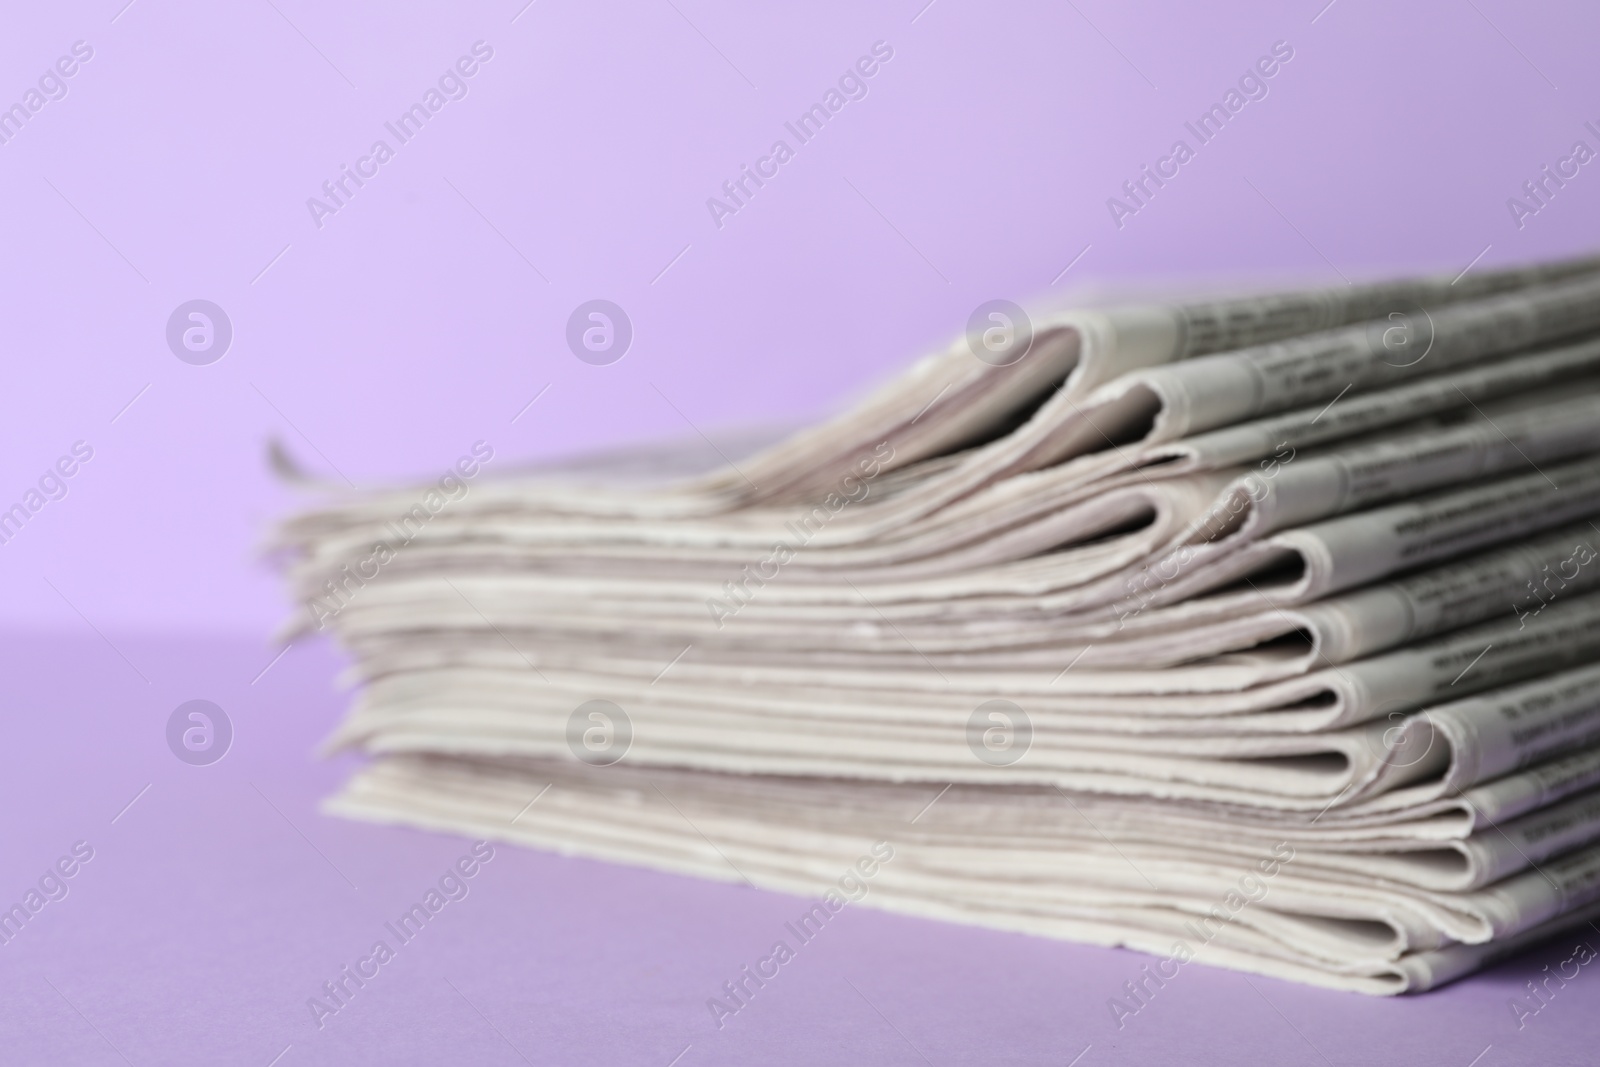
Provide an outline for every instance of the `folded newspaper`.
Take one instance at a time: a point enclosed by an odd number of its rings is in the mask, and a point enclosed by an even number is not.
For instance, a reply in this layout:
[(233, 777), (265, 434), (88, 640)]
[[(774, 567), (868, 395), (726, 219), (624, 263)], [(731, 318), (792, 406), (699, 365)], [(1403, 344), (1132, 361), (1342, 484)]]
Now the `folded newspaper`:
[(798, 938), (850, 903), (1152, 953), (1124, 1011), (1190, 960), (1372, 994), (1428, 990), (1600, 914), (1600, 258), (1496, 272), (1029, 316), (1011, 303), (985, 305), (967, 334), (839, 416), (710, 470), (670, 448), (508, 473), (484, 441), (428, 486), (338, 496), (284, 524), (277, 538), (298, 608), (289, 633), (331, 632), (350, 654), (358, 696), (327, 745), (372, 757), (328, 808), (354, 818), (432, 828), (816, 897)]

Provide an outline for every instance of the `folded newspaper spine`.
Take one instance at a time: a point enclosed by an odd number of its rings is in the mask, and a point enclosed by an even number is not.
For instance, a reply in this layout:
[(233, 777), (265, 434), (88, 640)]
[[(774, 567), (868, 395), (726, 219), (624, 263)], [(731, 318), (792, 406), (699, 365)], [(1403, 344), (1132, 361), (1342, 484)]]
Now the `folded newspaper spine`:
[[(1428, 990), (1600, 915), (1600, 544), (1600, 258), (1509, 270), (1197, 302), (1057, 312), (1017, 325), (1028, 342), (997, 353), (985, 334), (962, 338), (840, 415), (703, 477), (663, 483), (599, 461), (480, 479), (493, 450), (485, 441), (435, 486), (339, 496), (283, 523), (275, 539), (298, 610), (286, 634), (331, 633), (351, 654), (359, 695), (326, 744), (372, 757), (328, 807), (352, 818), (422, 826), (821, 898), (818, 922), (851, 898), (905, 914), (1101, 944), (1373, 994)], [(873, 869), (845, 885), (836, 874), (865, 855)], [(663, 448), (657, 466), (689, 467)]]

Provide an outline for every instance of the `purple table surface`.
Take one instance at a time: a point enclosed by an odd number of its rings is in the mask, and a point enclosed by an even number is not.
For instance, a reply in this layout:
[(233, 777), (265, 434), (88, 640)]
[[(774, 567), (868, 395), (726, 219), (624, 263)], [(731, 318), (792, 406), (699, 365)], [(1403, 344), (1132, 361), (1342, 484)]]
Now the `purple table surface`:
[[(932, 0), (744, 6), (719, 0), (486, 0), (471, 4), (73, 0), (0, 12), (0, 511), (25, 506), (0, 539), (0, 627), (6, 628), (3, 900), (19, 900), (80, 839), (95, 855), (0, 953), (0, 1062), (21, 1063), (603, 1062), (686, 1067), (705, 1062), (1230, 1062), (1593, 1063), (1595, 978), (1586, 971), (1519, 1031), (1507, 1000), (1573, 946), (1560, 944), (1433, 996), (1381, 1003), (1191, 967), (1120, 1031), (1105, 1006), (1142, 957), (850, 910), (720, 1031), (704, 1001), (767, 948), (798, 899), (505, 849), (425, 933), (319, 1030), (305, 1004), (464, 850), (461, 840), (326, 820), (314, 808), (350, 768), (308, 756), (339, 712), (333, 655), (316, 645), (275, 656), (263, 637), (288, 611), (275, 576), (254, 554), (267, 523), (296, 503), (262, 463), (272, 437), (333, 479), (364, 485), (440, 471), (480, 439), (497, 449), (494, 468), (591, 447), (813, 415), (959, 332), (978, 304), (1001, 296), (1037, 307), (1093, 286), (1201, 278), (1331, 281), (1414, 269), (1460, 271), (1590, 250), (1600, 226), (1600, 181), (1575, 143), (1600, 149), (1600, 70), (1590, 56), (1599, 19), (1589, 3), (1238, 1), (1210, 4)], [(174, 707), (196, 697), (218, 702), (238, 727), (230, 754), (207, 768), (176, 761), (162, 733)], [(634, 327), (626, 358), (603, 367), (575, 359), (565, 332), (575, 308), (598, 297), (620, 304)], [(1108, 203), (1184, 138), (1195, 155), (1130, 214)], [(232, 337), (183, 347), (186, 302), (220, 307)], [(1204, 144), (1187, 127), (1237, 88), (1239, 108)], [(839, 89), (823, 131), (799, 138), (788, 127)], [(743, 166), (770, 168), (726, 210)], [(418, 103), (428, 116), (420, 131), (389, 130)], [(878, 46), (870, 79), (841, 80)], [(762, 163), (782, 138), (793, 158)]]
[[(20, 900), (54, 862), (84, 841), (94, 854), (0, 951), (0, 1060), (8, 1064), (511, 1064), (606, 1063), (655, 1067), (750, 1063), (1219, 1064), (1593, 1064), (1600, 979), (1585, 968), (1520, 1027), (1508, 1001), (1599, 933), (1588, 930), (1424, 997), (1373, 999), (1189, 965), (1119, 1029), (1106, 1003), (1151, 957), (847, 908), (719, 1029), (706, 1002), (764, 954), (807, 904), (797, 897), (501, 846), (454, 900), (403, 947), (385, 926), (422, 897), (470, 846), (463, 838), (337, 820), (316, 810), (352, 767), (349, 761), (314, 762), (308, 753), (343, 710), (331, 681), (340, 664), (325, 644), (294, 647), (272, 666), (272, 650), (240, 641), (163, 640), (110, 634), (81, 640), (16, 637), (3, 642), (12, 769), (0, 782), (7, 832), (0, 868), (0, 904)], [(163, 731), (173, 708), (193, 698), (224, 707), (235, 730), (229, 753), (209, 766), (184, 765), (167, 748)], [(307, 1004), (384, 939), (396, 956), (329, 1017)]]

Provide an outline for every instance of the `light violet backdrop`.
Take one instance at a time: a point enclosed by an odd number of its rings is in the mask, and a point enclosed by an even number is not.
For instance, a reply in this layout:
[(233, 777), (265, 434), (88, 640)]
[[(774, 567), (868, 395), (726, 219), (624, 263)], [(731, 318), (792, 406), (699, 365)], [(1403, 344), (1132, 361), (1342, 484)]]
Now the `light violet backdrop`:
[[(314, 5), (295, 0), (76, 2), (12, 8), (0, 34), (0, 102), (14, 102), (79, 39), (95, 54), (0, 152), (0, 345), (0, 502), (14, 503), (75, 440), (90, 442), (96, 458), (0, 552), (0, 620), (31, 626), (171, 629), (259, 633), (284, 611), (273, 577), (252, 554), (266, 523), (292, 505), (262, 462), (269, 437), (363, 485), (435, 471), (482, 438), (506, 458), (542, 456), (720, 426), (814, 415), (957, 333), (976, 304), (999, 296), (1025, 301), (1087, 282), (1386, 273), (1507, 263), (1593, 247), (1600, 178), (1587, 169), (1519, 231), (1505, 201), (1562, 154), (1600, 117), (1599, 77), (1588, 51), (1598, 19), (1584, 5), (1442, 0), (1392, 7), (1353, 0), (1325, 3), (1111, 4), (813, 3), (781, 10), (690, 0), (507, 3)], [(1280, 39), (1295, 50), (1269, 87), (1119, 231), (1105, 204)], [(719, 231), (705, 205), (879, 39), (895, 53), (852, 102)], [(351, 164), (477, 40), (495, 56), (339, 213), (315, 225), (305, 201)], [(632, 351), (609, 368), (581, 364), (563, 343), (568, 313), (592, 297), (619, 302), (636, 325)], [(210, 367), (180, 363), (164, 342), (169, 313), (196, 297), (220, 304), (234, 323), (232, 350)]]
[[(304, 0), (68, 0), (0, 12), (0, 108), (21, 101), (78, 41), (93, 52), (0, 147), (0, 509), (22, 500), (79, 440), (94, 454), (0, 551), (0, 615), (9, 706), (0, 895), (8, 902), (75, 839), (94, 840), (98, 859), (0, 957), (0, 1039), (15, 1062), (441, 1062), (630, 1062), (783, 1062), (1204, 1062), (1378, 1062), (1384, 1041), (1401, 1041), (1413, 1063), (1585, 1062), (1600, 979), (1577, 984), (1519, 1033), (1505, 1000), (1561, 947), (1417, 1002), (1379, 1003), (1197, 969), (1124, 1032), (1111, 1027), (1104, 1003), (1142, 958), (852, 911), (834, 947), (719, 1033), (702, 1005), (798, 904), (796, 899), (506, 849), (447, 929), (324, 1031), (311, 1026), (303, 1001), (463, 847), (453, 839), (328, 821), (313, 806), (349, 768), (307, 757), (340, 708), (333, 654), (315, 645), (274, 660), (265, 636), (289, 610), (256, 549), (269, 523), (296, 505), (263, 459), (273, 438), (317, 471), (364, 486), (435, 474), (481, 438), (504, 466), (585, 449), (814, 416), (956, 334), (981, 301), (1052, 302), (1087, 288), (1213, 279), (1332, 280), (1423, 269), (1453, 272), (1593, 250), (1600, 234), (1600, 164), (1589, 164), (1521, 227), (1506, 202), (1600, 123), (1591, 5), (1480, 0), (1133, 3), (816, 2), (779, 7), (686, 0), (316, 4)], [(1105, 204), (1281, 40), (1294, 56), (1209, 145), (1119, 229)], [(228, 707), (238, 734), (227, 760), (206, 769), (181, 765), (160, 733), (175, 704), (201, 695)], [(623, 306), (636, 333), (625, 359), (603, 368), (576, 360), (563, 339), (572, 309), (599, 297)], [(232, 320), (232, 347), (210, 366), (179, 361), (165, 338), (174, 308), (209, 299)], [(799, 146), (786, 128), (880, 40), (894, 54), (814, 140)], [(493, 55), (404, 146), (385, 129), (480, 40)], [(782, 137), (797, 153), (720, 228), (705, 202)], [(396, 154), (320, 227), (306, 203), (382, 137)]]

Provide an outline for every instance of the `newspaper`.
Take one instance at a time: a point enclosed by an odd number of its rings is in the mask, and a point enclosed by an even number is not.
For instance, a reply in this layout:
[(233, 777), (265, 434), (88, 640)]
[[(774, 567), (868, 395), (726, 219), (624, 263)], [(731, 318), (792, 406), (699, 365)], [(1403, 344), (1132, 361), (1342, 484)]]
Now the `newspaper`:
[[(1395, 737), (1400, 716), (1451, 697), (1503, 686), (1586, 662), (1600, 650), (1600, 596), (1553, 604), (1532, 627), (1497, 622), (1285, 682), (1230, 692), (1123, 697), (1082, 694), (1088, 707), (1121, 706), (1123, 721), (1095, 720), (1012, 690), (1008, 712), (1031, 723), (1031, 742), (1023, 757), (999, 767), (972, 759), (970, 725), (982, 692), (1006, 691), (964, 679), (979, 692), (963, 700), (908, 701), (891, 690), (790, 695), (780, 685), (700, 686), (689, 681), (601, 680), (553, 671), (445, 669), (408, 672), (374, 681), (334, 742), (382, 751), (432, 751), (553, 758), (568, 750), (570, 713), (598, 693), (632, 723), (630, 758), (644, 764), (697, 767), (728, 772), (851, 777), (886, 775), (897, 780), (1039, 783), (1079, 789), (1114, 776), (1117, 792), (1189, 796), (1272, 807), (1326, 806), (1364, 793), (1366, 781), (1388, 769), (1427, 770), (1426, 762), (1397, 762)], [(1133, 731), (1126, 720), (1155, 711), (1193, 718), (1186, 729), (1155, 721)], [(1122, 684), (1154, 686), (1132, 673)]]
[[(358, 777), (331, 810), (356, 817), (459, 830), (590, 856), (825, 897), (837, 909), (839, 870), (856, 872), (842, 883), (850, 898), (874, 907), (1170, 953), (1174, 936), (1188, 938), (1196, 955), (1209, 963), (1368, 992), (1415, 991), (1465, 972), (1491, 955), (1461, 950), (1560, 929), (1550, 884), (1514, 876), (1492, 891), (1401, 888), (1369, 874), (1331, 870), (1326, 860), (1283, 841), (1227, 854), (1126, 843), (1114, 847), (1059, 820), (1046, 825), (991, 804), (980, 836), (953, 836), (940, 824), (911, 822), (929, 793), (901, 787), (818, 817), (816, 806), (829, 806), (829, 788), (821, 782), (807, 790), (729, 789), (722, 782), (667, 771), (643, 777), (624, 768), (574, 769), (570, 765), (478, 763), (430, 759), (387, 759)], [(1581, 849), (1546, 870), (1565, 887), (1568, 920), (1581, 921), (1587, 892), (1578, 873), (1596, 860)], [(1058, 795), (1058, 811), (1082, 811), (1071, 794)]]
[[(744, 599), (726, 590), (734, 556), (699, 562), (680, 558), (659, 570), (671, 579), (615, 571), (577, 578), (509, 573), (495, 579), (490, 598), (527, 606), (502, 615), (436, 576), (464, 562), (448, 549), (414, 547), (375, 590), (357, 596), (348, 620), (355, 633), (400, 605), (418, 606), (430, 597), (444, 614), (488, 611), (499, 625), (537, 628), (539, 617), (560, 617), (560, 631), (585, 626), (660, 630), (673, 641), (763, 644), (767, 634), (790, 648), (820, 647), (845, 624), (850, 643), (860, 649), (901, 652), (907, 640), (923, 655), (1030, 644), (1080, 628), (1092, 641), (1107, 637), (1105, 615), (1124, 620), (1243, 579), (1247, 585), (1230, 600), (1208, 600), (1203, 611), (1237, 613), (1326, 595), (1417, 565), (1600, 509), (1600, 470), (1592, 459), (1552, 464), (1552, 459), (1600, 445), (1600, 398), (1590, 395), (1498, 413), (1490, 419), (1308, 457), (1267, 477), (1210, 472), (1107, 491), (1101, 504), (1069, 510), (936, 559), (880, 568), (805, 568), (796, 559), (772, 588), (743, 586)], [(1510, 468), (1533, 470), (1496, 482), (1267, 536), (1282, 526), (1445, 485), (1477, 480)], [(1250, 577), (1288, 560), (1298, 563), (1292, 581)], [(1148, 521), (1127, 534), (1103, 534), (1140, 515)], [(880, 616), (893, 626), (872, 633)], [(507, 597), (520, 585), (527, 595)]]
[[(1600, 457), (1585, 457), (1469, 488), (1437, 493), (1416, 501), (1377, 508), (1284, 531), (1224, 553), (1211, 553), (1206, 566), (1187, 566), (1195, 549), (1180, 544), (1134, 575), (1112, 579), (1064, 596), (1078, 609), (1135, 598), (1136, 605), (1172, 603), (1243, 581), (1254, 601), (1304, 601), (1360, 586), (1385, 576), (1518, 537), (1524, 537), (1600, 510)], [(1265, 578), (1260, 582), (1248, 581), (1253, 574)], [(1288, 576), (1273, 580), (1272, 571)], [(1243, 602), (1246, 592), (1233, 595)]]
[(929, 358), (843, 416), (820, 425), (743, 466), (705, 484), (713, 492), (739, 495), (744, 500), (808, 499), (834, 486), (856, 458), (885, 440), (895, 441), (898, 466), (970, 445), (987, 421), (1000, 420), (1039, 400), (1040, 394), (1060, 385), (1058, 401), (1081, 396), (1128, 371), (1256, 345), (1359, 321), (1544, 285), (1600, 269), (1600, 259), (1591, 257), (1542, 266), (1468, 275), (1305, 290), (1222, 300), (1069, 312), (1044, 318), (1030, 330), (1031, 342), (1017, 360), (996, 365), (974, 358), (973, 341), (963, 336), (940, 355)]
[[(960, 466), (870, 516), (877, 534), (944, 507), (998, 478), (1055, 465), (1074, 458), (1160, 442), (1315, 403), (1332, 404), (1346, 389), (1360, 392), (1461, 369), (1472, 364), (1518, 353), (1600, 327), (1600, 278), (1582, 275), (1563, 282), (1404, 315), (1404, 326), (1383, 318), (1250, 348), (1135, 369), (1124, 368), (1093, 394), (1064, 387), (1020, 428), (974, 454)], [(1105, 458), (1106, 469), (1115, 469), (1115, 460)], [(1396, 336), (1407, 338), (1397, 349)]]
[[(1600, 268), (1600, 259), (1586, 258), (1537, 267), (1445, 278), (1338, 287), (1219, 301), (1063, 313), (1038, 324), (1025, 357), (1000, 367), (975, 358), (971, 340), (962, 337), (941, 354), (925, 359), (843, 415), (797, 435), (717, 476), (648, 493), (633, 485), (620, 492), (608, 490), (602, 477), (587, 485), (531, 473), (503, 492), (486, 490), (465, 511), (511, 508), (549, 518), (694, 519), (783, 506), (785, 515), (834, 491), (867, 457), (884, 455), (883, 470), (896, 471), (965, 449), (969, 453), (931, 479), (928, 488), (859, 511), (823, 534), (825, 540), (867, 536), (929, 513), (998, 478), (1057, 462), (1045, 452), (1020, 462), (1015, 452), (1032, 457), (1037, 436), (1052, 437), (1061, 419), (1074, 420), (1089, 392), (1138, 368), (1153, 367), (1246, 346), (1367, 320), (1377, 327), (1377, 349), (1388, 357), (1383, 334), (1395, 326), (1387, 314), (1416, 315), (1419, 308), (1440, 308), (1572, 278), (1574, 285)], [(282, 544), (360, 525), (376, 526), (416, 503), (409, 493), (379, 493), (351, 505), (325, 510), (285, 529)], [(1443, 361), (1428, 357), (1409, 369), (1410, 374), (1439, 372)], [(1009, 433), (1020, 413), (1039, 408), (1028, 422)], [(1092, 431), (1086, 446), (1099, 452), (1106, 441)], [(1554, 322), (1543, 321), (1542, 332), (1556, 330)]]
[(1514, 360), (1496, 362), (1380, 390), (1348, 396), (1331, 405), (1314, 405), (1283, 414), (1265, 417), (1147, 447), (1136, 452), (1139, 464), (1178, 471), (1231, 466), (1263, 459), (1286, 447), (1301, 449), (1410, 422), (1462, 407), (1548, 386), (1592, 378), (1600, 368), (1600, 341), (1592, 339), (1524, 355)]
[[(1085, 413), (1113, 424), (1129, 420), (1128, 412), (1139, 411), (1135, 421), (1149, 421), (1148, 438), (1169, 440), (1338, 397), (1345, 390), (1361, 391), (1418, 376), (1436, 374), (1555, 341), (1600, 325), (1600, 278), (1582, 276), (1564, 282), (1443, 307), (1427, 313), (1422, 327), (1381, 320), (1123, 375), (1099, 398), (1090, 398)], [(1397, 330), (1416, 333), (1404, 352), (1396, 352)]]
[(332, 810), (797, 892), (821, 892), (861, 855), (876, 855), (872, 907), (1112, 945), (1264, 973), (1373, 994), (1430, 989), (1600, 910), (1600, 608), (1600, 259), (1528, 270), (1177, 304), (1084, 309), (1035, 316), (1022, 349), (981, 352), (965, 337), (839, 416), (696, 480), (655, 482), (693, 469), (686, 453), (620, 456), (498, 476), (454, 475), (418, 490), (355, 494), (289, 522), (277, 537), (298, 609), (288, 633), (329, 632), (350, 652), (354, 703), (325, 746), (371, 756)]
[[(1023, 617), (1006, 626), (997, 618), (983, 630), (906, 622), (868, 632), (839, 626), (851, 620), (790, 617), (779, 624), (742, 626), (720, 642), (700, 644), (696, 662), (725, 662), (757, 648), (766, 663), (790, 667), (845, 667), (869, 664), (913, 669), (930, 662), (942, 668), (1050, 671), (1052, 682), (1065, 657), (1079, 669), (1176, 666), (1285, 639), (1297, 639), (1298, 655), (1276, 658), (1267, 667), (1281, 677), (1344, 662), (1495, 616), (1516, 616), (1522, 627), (1554, 599), (1600, 588), (1600, 533), (1586, 520), (1554, 531), (1429, 568), (1402, 578), (1308, 604), (1264, 604), (1239, 613), (1224, 603), (1208, 613), (1204, 600), (1146, 612), (1133, 627), (1118, 621)], [(630, 647), (666, 656), (682, 647), (699, 616), (685, 612), (664, 617), (634, 614)], [(381, 647), (365, 660), (369, 678), (415, 661), (421, 650), (405, 647), (392, 667)], [(559, 634), (540, 634), (539, 647), (561, 658)], [(647, 639), (646, 629), (660, 629), (660, 640)]]

